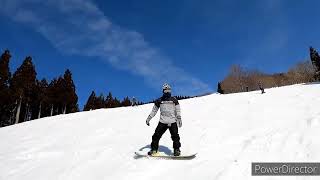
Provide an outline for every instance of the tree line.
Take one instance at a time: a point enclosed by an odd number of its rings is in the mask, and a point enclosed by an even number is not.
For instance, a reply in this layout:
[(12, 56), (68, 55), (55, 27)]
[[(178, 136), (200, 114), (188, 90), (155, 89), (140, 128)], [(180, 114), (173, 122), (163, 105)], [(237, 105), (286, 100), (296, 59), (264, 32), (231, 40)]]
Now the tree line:
[[(9, 66), (12, 55), (11, 55), (9, 50), (5, 50), (0, 59), (0, 127), (11, 125), (32, 120), (55, 115), (72, 113), (80, 111), (78, 104), (78, 97), (76, 93), (76, 87), (72, 77), (71, 71), (68, 68), (63, 75), (53, 79), (49, 82), (44, 78), (40, 80), (37, 77), (36, 69), (31, 56), (26, 57), (19, 68), (12, 74)], [(112, 96), (111, 91), (106, 97), (102, 94), (97, 97), (94, 90), (89, 97), (87, 102), (83, 110), (85, 111), (103, 108), (111, 108), (135, 105), (140, 105), (145, 103), (138, 101), (134, 98), (130, 100), (129, 97), (125, 97), (122, 101)]]
[(257, 90), (262, 88), (262, 86), (265, 88), (278, 87), (288, 85), (318, 81), (320, 80), (320, 57), (317, 51), (311, 46), (309, 51), (310, 55), (310, 60), (303, 61), (296, 64), (292, 67), (286, 72), (282, 73), (267, 74), (255, 69), (248, 69), (244, 68), (240, 65), (232, 65), (226, 77), (222, 81), (218, 83), (217, 88), (217, 92), (222, 94), (242, 92), (251, 91)]
[(70, 70), (67, 69), (63, 75), (53, 79), (50, 83), (44, 78), (40, 80), (37, 79), (37, 75), (35, 67), (32, 61), (32, 57), (29, 56), (24, 59), (20, 67), (12, 74), (11, 74), (9, 66), (11, 55), (9, 50), (5, 50), (0, 59), (0, 127), (6, 126), (44, 117), (75, 112), (79, 112), (78, 101), (78, 97), (76, 93), (76, 88), (72, 78), (72, 74)]
[[(138, 101), (134, 96), (131, 100), (128, 96), (123, 99), (122, 101), (118, 100), (118, 98), (114, 97), (113, 96), (111, 92), (110, 91), (106, 97), (103, 93), (98, 96), (96, 95), (95, 91), (92, 91), (92, 92), (88, 99), (86, 104), (85, 105), (83, 110), (86, 111), (87, 111), (104, 108), (115, 108), (119, 107), (136, 106), (145, 104), (149, 103), (153, 103), (156, 101), (155, 100), (145, 103), (146, 102)], [(174, 96), (179, 100), (191, 98), (190, 96)]]
[(87, 111), (104, 108), (110, 108), (123, 107), (139, 105), (145, 104), (142, 102), (138, 101), (133, 97), (131, 100), (128, 96), (126, 97), (121, 101), (114, 97), (113, 96), (111, 92), (110, 91), (106, 97), (103, 93), (98, 96), (96, 95), (95, 91), (92, 91), (92, 92), (88, 99), (86, 104), (85, 105), (83, 110), (86, 111)]

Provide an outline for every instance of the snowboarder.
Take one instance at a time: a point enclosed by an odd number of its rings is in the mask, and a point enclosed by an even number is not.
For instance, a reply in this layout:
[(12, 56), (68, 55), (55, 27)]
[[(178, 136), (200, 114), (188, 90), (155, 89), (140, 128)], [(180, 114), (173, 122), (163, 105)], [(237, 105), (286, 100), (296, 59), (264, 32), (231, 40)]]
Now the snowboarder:
[(156, 100), (153, 107), (152, 111), (148, 117), (145, 123), (149, 126), (150, 121), (156, 114), (159, 108), (160, 108), (160, 119), (156, 129), (152, 137), (151, 149), (148, 153), (148, 155), (155, 155), (158, 151), (159, 141), (160, 139), (167, 129), (169, 129), (173, 143), (174, 152), (174, 156), (180, 156), (181, 152), (180, 149), (181, 145), (180, 141), (180, 137), (178, 133), (178, 127), (181, 128), (182, 126), (180, 107), (178, 100), (174, 97), (171, 96), (171, 87), (166, 83), (162, 86), (163, 96)]
[(264, 89), (260, 81), (258, 84), (260, 91), (261, 89), (261, 94), (265, 93)]

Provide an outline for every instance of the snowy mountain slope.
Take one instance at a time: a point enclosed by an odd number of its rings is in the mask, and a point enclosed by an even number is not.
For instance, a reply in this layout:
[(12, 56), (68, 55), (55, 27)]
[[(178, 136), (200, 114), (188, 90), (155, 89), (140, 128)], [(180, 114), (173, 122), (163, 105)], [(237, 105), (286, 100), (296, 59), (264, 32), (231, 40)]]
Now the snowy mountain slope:
[[(19, 180), (23, 179), (38, 180), (71, 180), (132, 179), (147, 180), (182, 179), (186, 180), (201, 179), (223, 179), (227, 180), (236, 179), (315, 179), (319, 177), (251, 177), (251, 162), (271, 161), (280, 162), (320, 162), (320, 84), (296, 85), (270, 89), (266, 89), (266, 94), (261, 95), (259, 91), (224, 95), (215, 94), (207, 96), (180, 101), (182, 112), (183, 126), (180, 130), (182, 146), (181, 151), (198, 151), (197, 157), (189, 161), (177, 161), (134, 158), (134, 151), (149, 145), (154, 130), (158, 121), (159, 113), (151, 122), (151, 127), (145, 126), (145, 120), (152, 108), (152, 104), (142, 106), (112, 109), (104, 109), (46, 118), (0, 129), (0, 180)], [(172, 144), (168, 131), (161, 140), (162, 149), (171, 148)]]

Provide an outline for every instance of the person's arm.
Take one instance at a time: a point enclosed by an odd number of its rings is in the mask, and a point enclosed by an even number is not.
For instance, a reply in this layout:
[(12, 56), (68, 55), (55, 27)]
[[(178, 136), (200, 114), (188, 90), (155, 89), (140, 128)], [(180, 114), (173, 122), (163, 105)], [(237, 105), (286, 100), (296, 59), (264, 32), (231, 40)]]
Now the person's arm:
[(182, 127), (182, 123), (181, 114), (180, 106), (178, 101), (175, 97), (174, 99), (175, 109), (177, 121), (177, 124), (179, 128)]
[(149, 127), (150, 123), (149, 125), (151, 119), (156, 115), (158, 110), (159, 110), (160, 104), (161, 103), (157, 100), (154, 104), (153, 108), (146, 121), (146, 123)]

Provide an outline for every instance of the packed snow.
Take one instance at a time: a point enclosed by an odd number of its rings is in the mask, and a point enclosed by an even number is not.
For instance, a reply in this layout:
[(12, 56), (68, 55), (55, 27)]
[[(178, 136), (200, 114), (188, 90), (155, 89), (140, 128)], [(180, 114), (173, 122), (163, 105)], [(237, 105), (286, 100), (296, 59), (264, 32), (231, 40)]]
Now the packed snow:
[[(265, 95), (257, 91), (224, 95), (216, 94), (180, 101), (183, 125), (179, 130), (182, 145), (181, 152), (198, 152), (196, 158), (189, 160), (168, 160), (149, 158), (136, 158), (134, 152), (140, 149), (147, 149), (151, 141), (151, 137), (158, 122), (159, 112), (151, 121), (150, 127), (145, 124), (145, 120), (152, 109), (153, 103), (141, 106), (110, 109), (103, 109), (51, 117), (19, 124), (0, 129), (0, 180), (7, 180), (126, 180), (124, 179), (155, 180), (179, 179), (188, 180), (201, 179), (224, 180), (257, 179), (261, 180), (270, 179), (316, 179), (320, 177), (257, 177), (251, 176), (251, 162), (320, 162), (320, 84), (302, 84), (277, 88), (267, 89)], [(165, 150), (172, 149), (172, 142), (168, 131), (160, 141), (160, 149)]]

